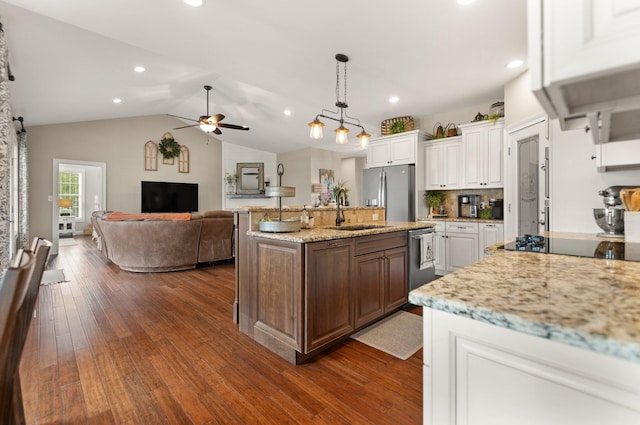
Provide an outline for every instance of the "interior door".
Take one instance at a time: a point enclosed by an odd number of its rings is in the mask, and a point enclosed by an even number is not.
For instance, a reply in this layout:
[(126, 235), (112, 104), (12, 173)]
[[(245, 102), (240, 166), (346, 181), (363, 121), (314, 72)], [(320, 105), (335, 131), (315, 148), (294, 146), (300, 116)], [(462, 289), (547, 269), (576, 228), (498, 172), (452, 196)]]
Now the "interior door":
[(550, 191), (549, 180), (549, 144), (547, 120), (543, 118), (535, 120), (519, 129), (509, 133), (507, 165), (508, 171), (508, 182), (505, 193), (505, 239), (527, 234), (541, 234), (549, 230)]

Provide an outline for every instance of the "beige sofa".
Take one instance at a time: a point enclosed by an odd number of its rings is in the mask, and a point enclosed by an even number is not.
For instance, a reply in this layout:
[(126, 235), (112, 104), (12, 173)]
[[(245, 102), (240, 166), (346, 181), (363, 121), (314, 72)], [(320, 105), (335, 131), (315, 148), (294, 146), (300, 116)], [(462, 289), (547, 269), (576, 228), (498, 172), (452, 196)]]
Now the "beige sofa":
[(110, 260), (124, 270), (135, 272), (161, 272), (194, 269), (198, 263), (207, 263), (233, 258), (233, 233), (234, 229), (232, 212), (219, 210), (191, 214), (191, 220), (179, 221), (160, 219), (133, 218), (122, 221), (107, 221), (110, 212), (98, 211), (93, 214), (92, 221), (100, 250)]

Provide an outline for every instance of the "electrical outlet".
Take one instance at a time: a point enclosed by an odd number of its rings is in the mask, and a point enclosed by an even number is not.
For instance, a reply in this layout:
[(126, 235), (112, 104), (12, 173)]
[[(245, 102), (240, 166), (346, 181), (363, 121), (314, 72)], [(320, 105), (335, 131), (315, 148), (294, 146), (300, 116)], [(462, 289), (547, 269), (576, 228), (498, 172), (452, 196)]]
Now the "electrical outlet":
[(52, 195), (49, 195), (48, 198), (48, 202), (52, 202)]
[(379, 218), (379, 214), (375, 213), (373, 214), (372, 215), (372, 219), (373, 221), (377, 221)]

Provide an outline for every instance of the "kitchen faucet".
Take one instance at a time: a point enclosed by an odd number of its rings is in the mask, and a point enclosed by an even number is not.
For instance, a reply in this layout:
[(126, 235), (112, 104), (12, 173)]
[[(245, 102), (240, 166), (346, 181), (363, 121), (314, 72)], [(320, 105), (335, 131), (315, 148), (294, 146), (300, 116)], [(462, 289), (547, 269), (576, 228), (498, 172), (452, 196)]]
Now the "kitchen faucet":
[(336, 218), (336, 226), (340, 226), (342, 222), (346, 221), (344, 217), (344, 213), (342, 210), (342, 214), (341, 216), (340, 202), (340, 198), (342, 194), (345, 200), (346, 200), (347, 197), (345, 189), (340, 189), (336, 195), (336, 203), (337, 207), (336, 212), (337, 213)]

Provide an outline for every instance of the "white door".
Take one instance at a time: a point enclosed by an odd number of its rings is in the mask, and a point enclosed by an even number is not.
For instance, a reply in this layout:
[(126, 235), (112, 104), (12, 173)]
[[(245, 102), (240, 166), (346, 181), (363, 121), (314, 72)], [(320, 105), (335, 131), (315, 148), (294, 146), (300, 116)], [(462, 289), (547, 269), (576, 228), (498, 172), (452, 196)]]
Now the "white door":
[(507, 164), (508, 174), (508, 182), (505, 186), (505, 240), (524, 234), (539, 234), (545, 232), (549, 227), (549, 215), (550, 203), (548, 161), (549, 144), (547, 118), (543, 117), (534, 120), (514, 130), (508, 132)]

